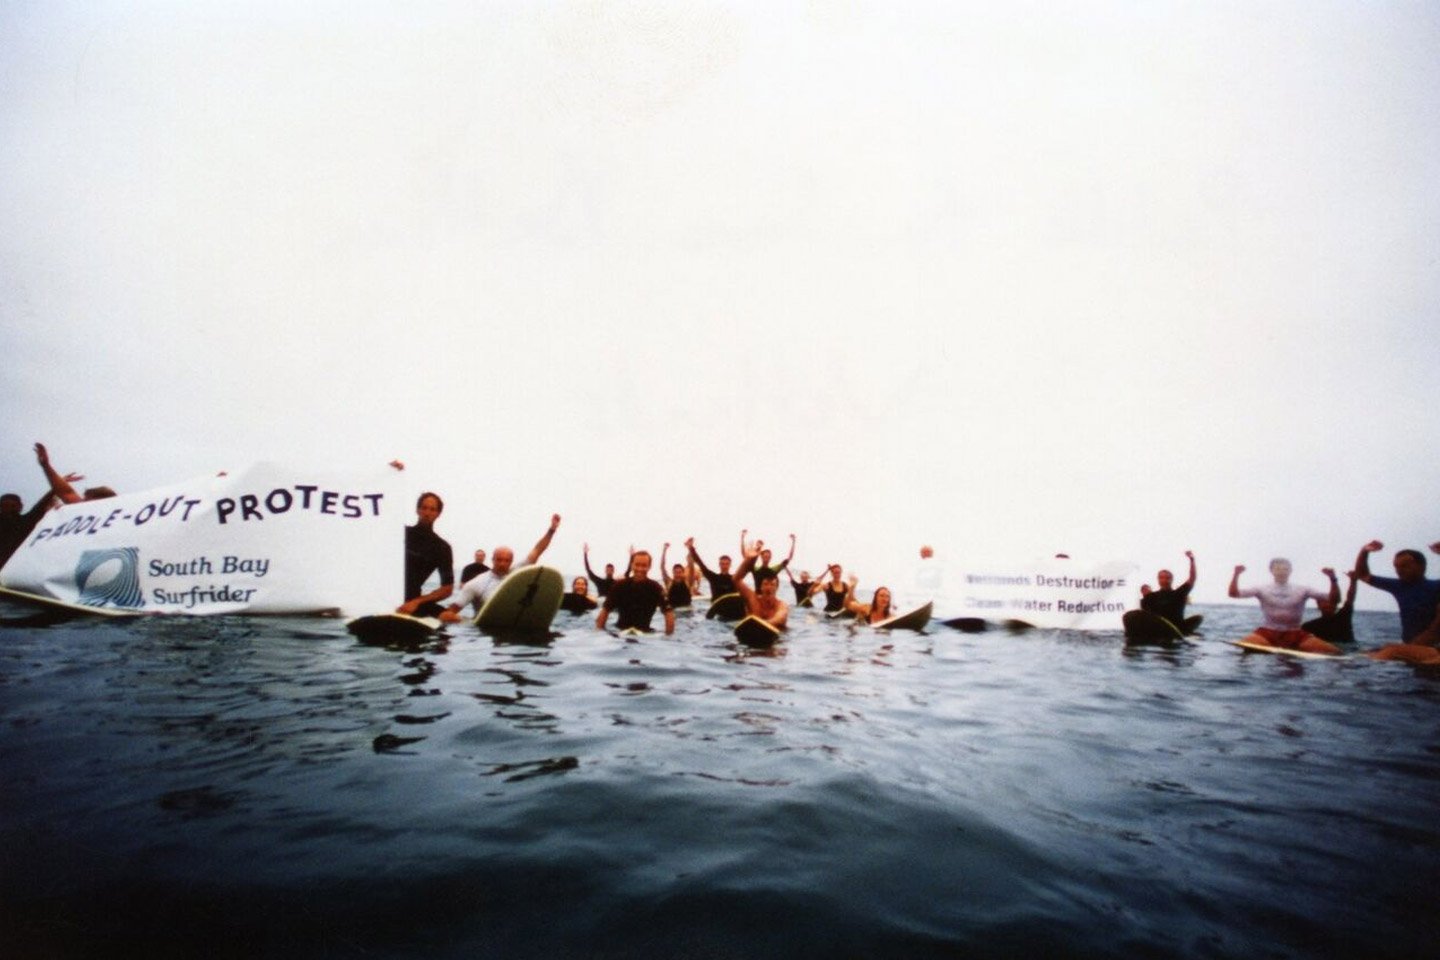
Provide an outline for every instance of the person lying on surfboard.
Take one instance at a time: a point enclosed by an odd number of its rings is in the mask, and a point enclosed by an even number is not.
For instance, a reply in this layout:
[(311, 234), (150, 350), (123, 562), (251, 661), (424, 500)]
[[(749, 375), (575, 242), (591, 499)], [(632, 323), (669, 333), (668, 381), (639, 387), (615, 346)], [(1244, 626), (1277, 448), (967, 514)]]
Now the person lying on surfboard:
[(788, 622), (789, 606), (778, 597), (779, 578), (776, 572), (768, 570), (762, 571), (756, 587), (752, 589), (744, 580), (745, 574), (753, 568), (757, 557), (763, 556), (758, 541), (753, 545), (744, 548), (742, 561), (735, 575), (735, 590), (745, 600), (747, 615), (763, 620), (779, 630), (785, 630)]
[(1339, 603), (1339, 589), (1331, 567), (1323, 570), (1332, 581), (1329, 593), (1289, 583), (1293, 565), (1286, 558), (1276, 558), (1269, 563), (1273, 581), (1260, 587), (1240, 589), (1239, 578), (1247, 567), (1236, 565), (1228, 591), (1230, 598), (1253, 598), (1258, 599), (1265, 623), (1241, 641), (1284, 649), (1290, 649), (1310, 653), (1339, 654), (1341, 649), (1305, 631), (1301, 627), (1303, 611), (1307, 600), (1328, 600), (1332, 604)]
[[(514, 565), (514, 550), (506, 545), (495, 548), (491, 555), (492, 569), (468, 582), (455, 594), (451, 603), (438, 617), (443, 621), (452, 623), (461, 621), (466, 605), (473, 604), (476, 615), (495, 587), (508, 576)], [(520, 566), (534, 565), (548, 547), (561, 521), (560, 514), (553, 514), (548, 529), (536, 543)]]
[(604, 631), (611, 610), (617, 611), (616, 628), (620, 630), (635, 629), (649, 632), (654, 612), (659, 609), (663, 612), (666, 636), (674, 633), (675, 617), (664, 590), (659, 583), (647, 577), (653, 560), (648, 551), (640, 550), (632, 554), (629, 574), (624, 578), (616, 581), (605, 598), (596, 621), (596, 629)]
[(1184, 633), (1185, 609), (1189, 594), (1196, 580), (1196, 565), (1193, 552), (1188, 550), (1184, 552), (1188, 560), (1189, 568), (1187, 580), (1178, 587), (1173, 587), (1173, 573), (1167, 569), (1158, 570), (1156, 577), (1158, 588), (1152, 590), (1147, 583), (1141, 587), (1140, 609), (1157, 616), (1162, 617)]
[[(436, 616), (442, 612), (439, 601), (449, 598), (454, 588), (454, 569), (452, 549), (448, 542), (435, 533), (433, 525), (443, 511), (443, 501), (436, 493), (426, 491), (418, 496), (416, 504), (417, 523), (405, 528), (404, 601), (397, 609), (396, 613), (424, 617)], [(423, 592), (424, 584), (432, 574), (438, 572), (441, 586), (428, 593)]]
[[(891, 592), (888, 587), (880, 586), (874, 592), (871, 603), (864, 604), (852, 599), (846, 602), (845, 609), (855, 614), (858, 619), (867, 624), (879, 623), (894, 615)], [(850, 593), (853, 593), (857, 580), (853, 577), (849, 582)]]
[[(667, 541), (662, 547), (661, 568), (662, 578), (668, 599), (672, 608), (688, 607), (692, 604), (692, 597), (685, 566), (677, 563), (672, 568), (668, 567), (667, 561), (668, 549), (670, 545)], [(668, 568), (671, 572), (667, 573)]]
[(688, 555), (698, 566), (709, 586), (712, 599), (717, 599), (724, 595), (736, 592), (735, 587), (735, 579), (730, 573), (731, 559), (727, 554), (719, 557), (719, 572), (713, 571), (708, 568), (698, 554), (694, 545), (694, 537), (689, 537), (684, 543), (688, 550)]
[(586, 613), (596, 608), (597, 602), (588, 595), (588, 583), (585, 577), (576, 577), (572, 583), (572, 590), (562, 597), (560, 609), (570, 613)]

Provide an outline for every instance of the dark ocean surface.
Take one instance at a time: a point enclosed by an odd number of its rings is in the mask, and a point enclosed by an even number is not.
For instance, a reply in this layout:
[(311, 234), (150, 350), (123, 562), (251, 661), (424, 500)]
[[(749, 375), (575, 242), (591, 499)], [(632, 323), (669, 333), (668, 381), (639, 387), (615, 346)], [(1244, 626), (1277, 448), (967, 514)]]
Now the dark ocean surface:
[[(683, 614), (676, 635), (621, 639), (561, 613), (549, 643), (500, 642), (466, 626), (412, 650), (360, 644), (336, 620), (275, 618), (92, 620), (0, 630), (0, 957), (1245, 957), (1432, 957), (1440, 955), (1440, 671), (1358, 659), (1321, 663), (1245, 653), (1227, 644), (1259, 621), (1255, 608), (1215, 606), (1198, 641), (1174, 650), (1124, 648), (1119, 632), (882, 633), (795, 616), (792, 632), (772, 656), (740, 653), (724, 625)], [(1393, 638), (1397, 614), (1358, 613), (1362, 649)]]

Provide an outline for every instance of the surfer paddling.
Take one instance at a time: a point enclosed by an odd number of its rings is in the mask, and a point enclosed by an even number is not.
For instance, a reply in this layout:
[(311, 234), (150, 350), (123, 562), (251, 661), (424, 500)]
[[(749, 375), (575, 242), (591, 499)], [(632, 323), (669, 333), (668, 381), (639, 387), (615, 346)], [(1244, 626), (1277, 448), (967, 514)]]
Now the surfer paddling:
[[(1356, 576), (1362, 581), (1395, 597), (1401, 621), (1401, 642), (1384, 646), (1368, 655), (1376, 660), (1396, 660), (1413, 663), (1440, 663), (1440, 608), (1440, 581), (1425, 579), (1427, 560), (1420, 550), (1404, 549), (1397, 552), (1393, 559), (1396, 578), (1372, 576), (1368, 565), (1369, 554), (1384, 548), (1379, 540), (1373, 540), (1361, 547), (1356, 564)], [(1440, 542), (1431, 545), (1431, 550), (1440, 554)]]
[[(459, 622), (462, 618), (462, 612), (467, 605), (473, 604), (477, 615), (489, 595), (511, 572), (514, 565), (514, 550), (507, 546), (499, 546), (494, 549), (491, 556), (492, 569), (468, 582), (456, 593), (451, 603), (439, 616), (444, 622)], [(520, 566), (533, 566), (550, 544), (561, 521), (560, 514), (553, 514), (548, 528), (532, 548)]]
[(1276, 558), (1269, 565), (1273, 581), (1260, 587), (1240, 588), (1239, 577), (1247, 568), (1243, 565), (1236, 565), (1228, 590), (1230, 598), (1254, 598), (1258, 600), (1265, 622), (1242, 641), (1277, 648), (1324, 654), (1340, 654), (1340, 648), (1307, 632), (1301, 627), (1303, 611), (1307, 600), (1327, 601), (1333, 605), (1339, 603), (1339, 589), (1331, 568), (1323, 568), (1332, 581), (1329, 593), (1289, 583), (1293, 567), (1288, 559)]
[[(442, 609), (439, 602), (450, 596), (454, 588), (454, 569), (452, 549), (449, 543), (434, 532), (433, 525), (443, 511), (443, 500), (432, 491), (420, 494), (416, 504), (417, 522), (405, 529), (404, 601), (397, 609), (398, 613), (422, 617), (439, 615)], [(441, 586), (427, 593), (423, 592), (424, 585), (431, 575), (438, 572)]]
[(632, 553), (630, 567), (625, 577), (616, 581), (602, 603), (596, 622), (596, 629), (604, 630), (612, 610), (617, 613), (616, 628), (620, 630), (633, 629), (650, 632), (653, 615), (658, 608), (663, 612), (666, 636), (674, 633), (675, 616), (666, 594), (660, 583), (647, 577), (653, 560), (648, 551), (642, 550)]
[(753, 546), (742, 548), (743, 558), (735, 576), (735, 591), (741, 595), (746, 604), (747, 615), (763, 620), (779, 631), (787, 628), (789, 606), (777, 596), (779, 581), (778, 573), (772, 569), (758, 568), (756, 588), (752, 589), (744, 580), (745, 574), (755, 566), (756, 559), (769, 552), (760, 550), (761, 543), (757, 541)]

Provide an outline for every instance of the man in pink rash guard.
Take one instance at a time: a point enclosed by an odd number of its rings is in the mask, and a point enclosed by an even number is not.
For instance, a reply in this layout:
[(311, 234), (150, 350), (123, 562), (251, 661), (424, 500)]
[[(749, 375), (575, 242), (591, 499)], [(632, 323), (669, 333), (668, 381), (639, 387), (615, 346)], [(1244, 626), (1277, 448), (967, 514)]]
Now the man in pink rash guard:
[(1242, 564), (1235, 567), (1228, 593), (1231, 598), (1255, 598), (1259, 601), (1265, 623), (1246, 637), (1244, 641), (1312, 653), (1340, 654), (1339, 648), (1301, 629), (1305, 604), (1308, 599), (1338, 604), (1339, 590), (1331, 569), (1322, 570), (1331, 578), (1330, 593), (1288, 583), (1293, 567), (1288, 560), (1277, 558), (1269, 563), (1274, 582), (1259, 587), (1240, 589), (1238, 576), (1247, 569)]

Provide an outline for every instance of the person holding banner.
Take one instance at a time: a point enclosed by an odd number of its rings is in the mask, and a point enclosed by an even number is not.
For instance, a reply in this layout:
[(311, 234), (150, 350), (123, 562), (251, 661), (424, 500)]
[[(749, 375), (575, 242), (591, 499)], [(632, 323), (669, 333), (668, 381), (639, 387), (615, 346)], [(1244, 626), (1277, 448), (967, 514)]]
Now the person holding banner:
[[(416, 505), (417, 523), (405, 528), (404, 602), (397, 609), (398, 613), (422, 617), (439, 615), (443, 610), (438, 602), (450, 596), (454, 588), (454, 573), (453, 554), (450, 544), (434, 532), (433, 525), (443, 511), (443, 500), (432, 491), (420, 494)], [(425, 582), (437, 571), (440, 578), (440, 587), (428, 593), (423, 592)]]
[(1264, 624), (1246, 637), (1244, 642), (1311, 653), (1340, 654), (1340, 648), (1309, 633), (1301, 627), (1303, 611), (1307, 600), (1326, 601), (1333, 605), (1340, 603), (1340, 592), (1331, 567), (1323, 570), (1332, 581), (1329, 593), (1307, 587), (1291, 584), (1289, 580), (1293, 567), (1287, 559), (1275, 558), (1270, 564), (1273, 582), (1260, 587), (1240, 589), (1239, 578), (1247, 567), (1236, 565), (1228, 591), (1230, 598), (1256, 598), (1264, 616)]
[[(439, 617), (444, 622), (460, 622), (465, 606), (473, 604), (476, 616), (490, 594), (510, 573), (514, 565), (514, 550), (507, 546), (498, 546), (492, 553), (492, 569), (463, 585), (447, 608), (440, 612)], [(553, 514), (548, 529), (531, 549), (521, 566), (534, 565), (550, 544), (561, 520), (560, 514)]]

